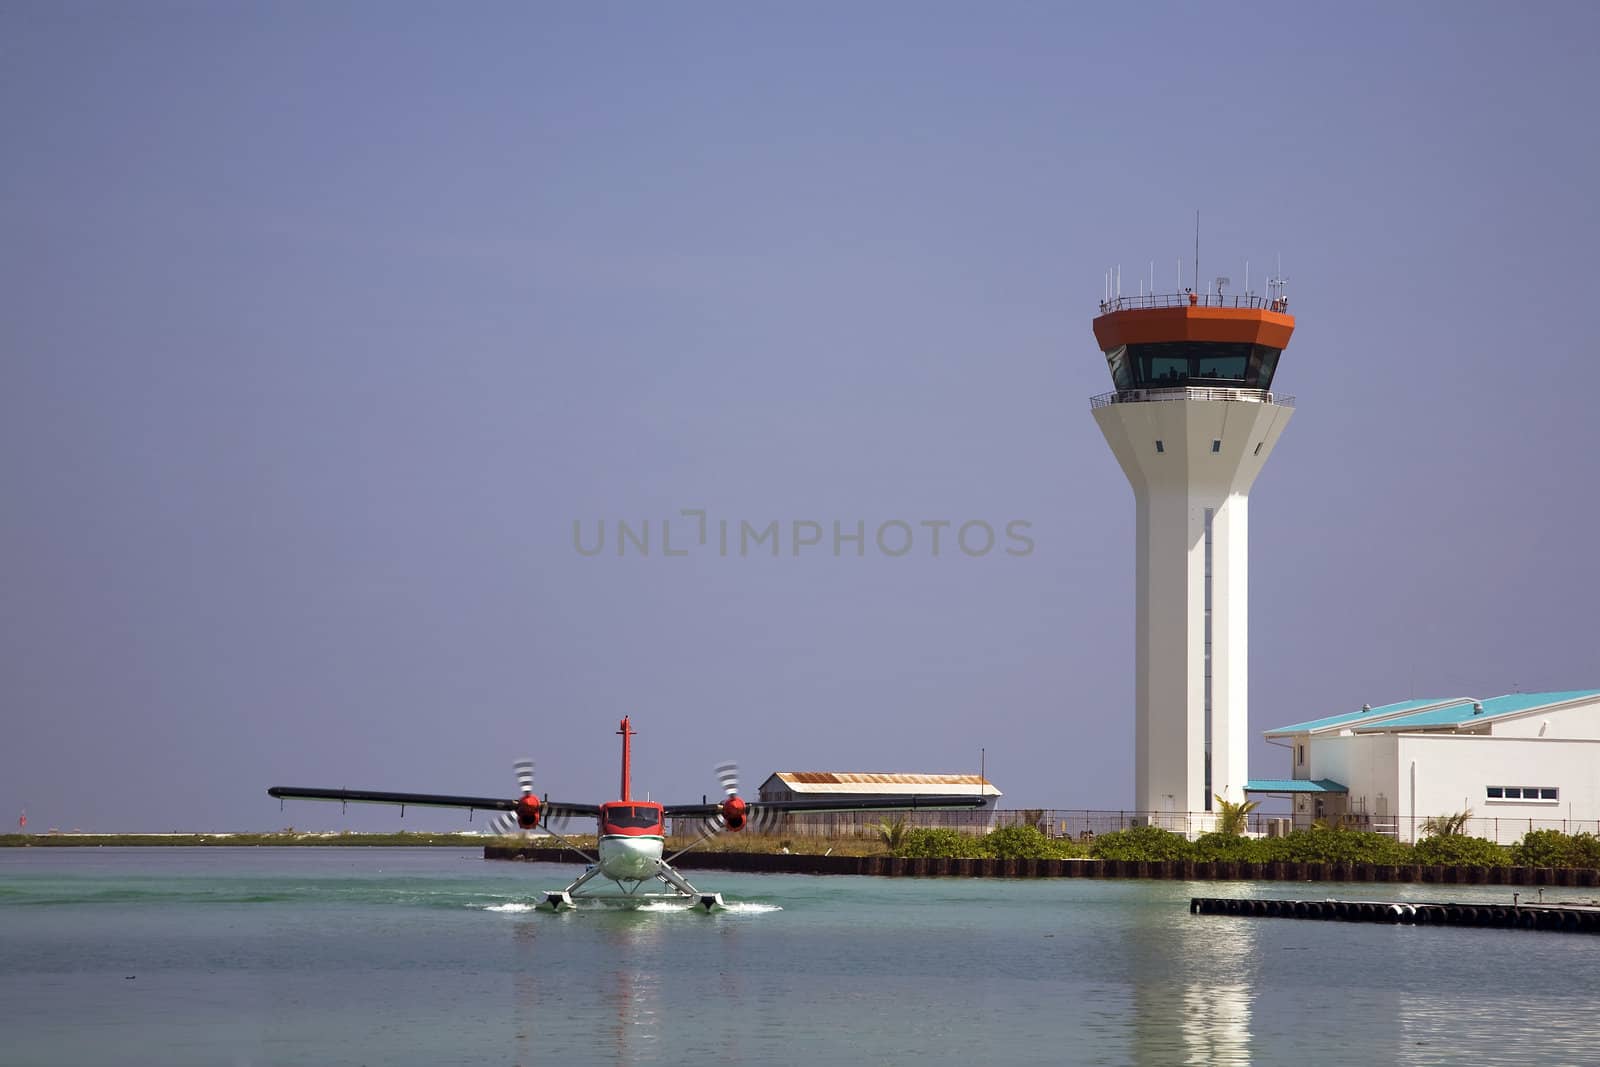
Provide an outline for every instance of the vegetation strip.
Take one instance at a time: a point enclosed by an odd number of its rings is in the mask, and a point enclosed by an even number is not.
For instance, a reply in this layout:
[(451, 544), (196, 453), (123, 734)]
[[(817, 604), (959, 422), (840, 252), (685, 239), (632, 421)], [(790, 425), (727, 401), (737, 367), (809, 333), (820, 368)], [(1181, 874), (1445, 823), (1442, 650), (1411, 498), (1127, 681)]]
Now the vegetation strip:
[[(771, 873), (860, 875), (897, 877), (1080, 878), (1139, 878), (1177, 880), (1246, 880), (1476, 884), (1584, 887), (1600, 886), (1600, 869), (1493, 866), (1378, 865), (1365, 863), (1279, 861), (1256, 863), (1232, 861), (1148, 861), (1069, 859), (913, 858), (882, 855), (873, 856), (817, 855), (723, 852), (689, 853), (674, 861), (675, 866), (692, 869)], [(509, 843), (485, 846), (485, 859), (564, 863), (574, 861), (571, 853), (563, 849), (523, 846)]]

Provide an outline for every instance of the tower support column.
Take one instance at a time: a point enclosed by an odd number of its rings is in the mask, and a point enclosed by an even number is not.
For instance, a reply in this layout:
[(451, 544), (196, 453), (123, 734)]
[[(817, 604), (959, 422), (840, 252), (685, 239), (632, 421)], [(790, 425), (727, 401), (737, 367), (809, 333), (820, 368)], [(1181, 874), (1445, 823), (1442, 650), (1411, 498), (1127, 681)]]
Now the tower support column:
[(1107, 404), (1094, 409), (1096, 420), (1127, 476), (1136, 498), (1135, 745), (1135, 807), (1144, 812), (1175, 816), (1212, 811), (1216, 794), (1232, 802), (1244, 800), (1248, 743), (1248, 492), (1293, 409), (1254, 398), (1247, 400), (1175, 399)]

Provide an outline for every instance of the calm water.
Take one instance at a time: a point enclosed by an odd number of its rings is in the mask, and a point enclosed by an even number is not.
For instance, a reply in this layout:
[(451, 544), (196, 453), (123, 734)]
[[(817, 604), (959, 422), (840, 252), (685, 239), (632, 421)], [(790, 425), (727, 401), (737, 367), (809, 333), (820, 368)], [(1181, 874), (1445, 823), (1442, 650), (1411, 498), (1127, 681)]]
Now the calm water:
[[(582, 911), (561, 916), (527, 910), (534, 891), (563, 886), (575, 868), (484, 862), (476, 850), (244, 849), (0, 849), (0, 1064), (855, 1063), (1597, 1063), (1595, 994), (1600, 991), (1600, 938), (1519, 931), (1393, 927), (1188, 915), (1191, 894), (1446, 900), (1438, 888), (1059, 881), (1008, 882), (695, 874), (696, 883), (744, 903), (730, 913)], [(1449, 899), (1509, 900), (1508, 892), (1485, 887), (1449, 890)]]

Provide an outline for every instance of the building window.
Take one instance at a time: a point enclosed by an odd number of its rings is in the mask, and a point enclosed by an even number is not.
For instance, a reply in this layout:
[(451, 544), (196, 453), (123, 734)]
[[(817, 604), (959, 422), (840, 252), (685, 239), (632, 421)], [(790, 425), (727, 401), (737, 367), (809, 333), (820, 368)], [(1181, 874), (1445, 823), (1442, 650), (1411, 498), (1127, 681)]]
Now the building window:
[(1486, 786), (1486, 797), (1490, 800), (1549, 802), (1559, 801), (1559, 787), (1507, 786)]
[(1305, 746), (1303, 745), (1297, 745), (1297, 766), (1305, 766)]
[(1157, 453), (1164, 453), (1164, 444), (1161, 439), (1157, 439), (1155, 443)]
[(1253, 455), (1259, 455), (1264, 444), (1264, 442), (1259, 442), (1255, 447)]
[(1220, 439), (1213, 439), (1211, 451), (1215, 454), (1220, 452), (1221, 443)]
[(1155, 342), (1133, 344), (1105, 353), (1117, 388), (1169, 388), (1197, 384), (1216, 384), (1224, 387), (1270, 389), (1280, 351), (1266, 346), (1239, 342)]

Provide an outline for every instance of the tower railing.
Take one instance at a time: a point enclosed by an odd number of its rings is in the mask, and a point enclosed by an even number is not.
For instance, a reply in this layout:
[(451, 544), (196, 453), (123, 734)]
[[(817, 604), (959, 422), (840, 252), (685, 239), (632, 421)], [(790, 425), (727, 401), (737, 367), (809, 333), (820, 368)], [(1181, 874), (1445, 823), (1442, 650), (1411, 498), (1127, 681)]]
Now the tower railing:
[(1288, 300), (1282, 296), (1263, 296), (1255, 294), (1178, 293), (1174, 294), (1149, 294), (1134, 296), (1120, 296), (1098, 302), (1101, 315), (1127, 310), (1198, 306), (1203, 307), (1264, 310), (1287, 314)]
[(1187, 386), (1188, 387), (1131, 389), (1100, 394), (1090, 398), (1091, 410), (1119, 403), (1140, 403), (1160, 401), (1197, 400), (1230, 401), (1269, 404), (1291, 408), (1295, 406), (1295, 397), (1247, 387)]

